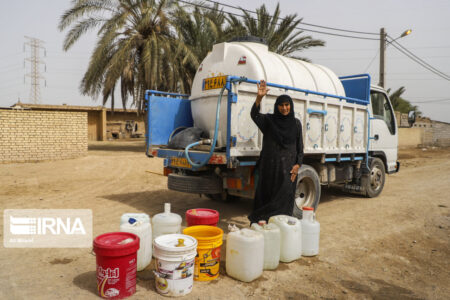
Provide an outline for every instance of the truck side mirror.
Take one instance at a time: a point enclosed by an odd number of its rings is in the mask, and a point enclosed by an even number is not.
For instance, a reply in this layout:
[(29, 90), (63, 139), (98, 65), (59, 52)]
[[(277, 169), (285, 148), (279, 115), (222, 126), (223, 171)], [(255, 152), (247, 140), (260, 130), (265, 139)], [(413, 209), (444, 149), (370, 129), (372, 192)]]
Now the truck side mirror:
[(416, 112), (414, 111), (409, 111), (408, 116), (408, 123), (411, 128), (414, 123), (415, 123), (416, 119)]

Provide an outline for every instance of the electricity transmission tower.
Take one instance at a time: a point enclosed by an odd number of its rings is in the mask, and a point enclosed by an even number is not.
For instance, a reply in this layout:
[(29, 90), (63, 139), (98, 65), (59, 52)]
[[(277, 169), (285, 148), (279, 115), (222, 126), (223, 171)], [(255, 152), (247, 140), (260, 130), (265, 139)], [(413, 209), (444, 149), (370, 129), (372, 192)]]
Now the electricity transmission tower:
[(25, 50), (25, 46), (29, 46), (30, 52), (30, 57), (24, 58), (31, 63), (31, 72), (24, 75), (31, 78), (30, 99), (34, 104), (40, 103), (40, 81), (44, 80), (46, 86), (45, 78), (41, 75), (39, 65), (43, 64), (46, 71), (46, 66), (44, 61), (40, 57), (40, 50), (43, 50), (44, 54), (44, 58), (46, 55), (46, 51), (43, 45), (44, 41), (34, 38), (25, 36), (26, 41), (24, 45)]

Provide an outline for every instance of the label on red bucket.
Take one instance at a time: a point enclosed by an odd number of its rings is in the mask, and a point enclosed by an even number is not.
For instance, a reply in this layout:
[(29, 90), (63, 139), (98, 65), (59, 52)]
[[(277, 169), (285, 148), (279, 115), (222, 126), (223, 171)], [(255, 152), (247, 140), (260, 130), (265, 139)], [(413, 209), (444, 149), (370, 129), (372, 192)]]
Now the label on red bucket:
[[(103, 265), (97, 265), (97, 287), (100, 296), (104, 298), (123, 298), (134, 294), (136, 289), (136, 271), (137, 265), (136, 254), (134, 257), (124, 261), (118, 261), (114, 262), (110, 260), (106, 261), (102, 261)], [(105, 262), (107, 266), (112, 263), (113, 267), (105, 267)]]

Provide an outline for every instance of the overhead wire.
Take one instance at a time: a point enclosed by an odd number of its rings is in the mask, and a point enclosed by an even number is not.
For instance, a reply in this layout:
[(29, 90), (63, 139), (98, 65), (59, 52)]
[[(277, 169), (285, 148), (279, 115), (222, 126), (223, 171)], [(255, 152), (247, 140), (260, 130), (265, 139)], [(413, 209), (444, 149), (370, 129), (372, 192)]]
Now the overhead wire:
[[(379, 33), (367, 32), (351, 30), (344, 29), (333, 27), (331, 27), (309, 23), (307, 23), (302, 21), (301, 24), (313, 27), (321, 28), (325, 29), (338, 31), (352, 33), (360, 34), (373, 35), (379, 35)], [(257, 14), (257, 12), (246, 9), (243, 8), (219, 2), (220, 1), (206, 0), (205, 1), (212, 3), (239, 10), (254, 14)], [(285, 18), (279, 17), (277, 18), (280, 20), (286, 20)], [(269, 16), (272, 17), (273, 19), (273, 16)]]
[(446, 74), (434, 69), (435, 68), (431, 67), (424, 63), (419, 59), (418, 59), (411, 55), (410, 54), (394, 44), (392, 44), (392, 46), (405, 55), (415, 62), (431, 72), (432, 72), (440, 77), (449, 81), (450, 81), (450, 76), (446, 75)]
[(380, 50), (381, 49), (378, 49), (375, 55), (370, 62), (366, 68), (364, 72), (365, 73), (368, 71), (375, 59), (379, 54)]
[[(369, 40), (379, 40), (379, 38), (360, 37), (356, 36), (340, 34), (321, 31), (315, 30), (299, 27), (295, 27), (295, 29), (315, 33), (341, 37), (358, 39)], [(180, 2), (190, 5), (200, 7), (211, 10), (222, 12), (242, 18), (245, 18), (245, 16), (227, 11), (222, 10), (214, 8), (214, 7), (207, 6), (200, 4), (182, 0), (177, 0)], [(249, 17), (254, 20), (258, 20), (257, 19)], [(280, 23), (276, 23), (276, 25), (280, 25)]]
[(448, 99), (437, 99), (425, 101), (408, 101), (411, 103), (432, 103), (443, 102), (450, 101), (450, 98), (446, 98)]
[(439, 76), (450, 81), (450, 76), (431, 65), (416, 55), (396, 41), (392, 37), (388, 36), (391, 40), (389, 44), (396, 48), (396, 49), (416, 62), (429, 70)]

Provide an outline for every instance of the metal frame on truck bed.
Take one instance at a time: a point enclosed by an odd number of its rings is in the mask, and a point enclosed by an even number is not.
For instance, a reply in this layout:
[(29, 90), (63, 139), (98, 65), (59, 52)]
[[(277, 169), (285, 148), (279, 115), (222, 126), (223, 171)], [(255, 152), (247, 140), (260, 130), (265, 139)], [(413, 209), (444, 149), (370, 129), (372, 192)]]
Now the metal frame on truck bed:
[[(165, 175), (169, 175), (169, 188), (185, 192), (205, 194), (225, 199), (230, 195), (252, 198), (254, 191), (254, 183), (253, 170), (259, 156), (259, 148), (253, 148), (237, 147), (236, 130), (232, 121), (237, 122), (236, 111), (238, 101), (245, 93), (247, 109), (251, 105), (248, 85), (257, 85), (258, 80), (234, 76), (222, 76), (204, 80), (204, 84), (213, 84), (214, 88), (221, 88), (217, 102), (215, 131), (209, 138), (194, 143), (183, 149), (169, 149), (167, 145), (170, 138), (182, 129), (194, 126), (191, 109), (192, 99), (187, 95), (150, 90), (146, 91), (147, 128), (146, 139), (148, 156), (164, 158)], [(304, 163), (298, 176), (297, 209), (306, 204), (316, 208), (320, 197), (320, 184), (340, 184), (349, 190), (361, 192), (371, 197), (379, 195), (383, 187), (385, 172), (389, 170), (384, 153), (372, 158), (371, 140), (378, 139), (371, 132), (371, 122), (378, 118), (372, 117), (370, 104), (371, 94), (370, 75), (366, 74), (339, 77), (345, 90), (346, 96), (336, 95), (267, 82), (267, 86), (286, 92), (293, 93), (294, 104), (302, 102), (301, 120), (303, 124), (306, 143)], [(222, 96), (226, 93), (226, 146), (216, 147)], [(325, 147), (331, 126), (336, 132), (333, 143), (335, 147)], [(309, 138), (308, 131), (320, 133), (320, 138)], [(331, 116), (334, 124), (328, 124)], [(371, 176), (373, 169), (376, 173)]]

